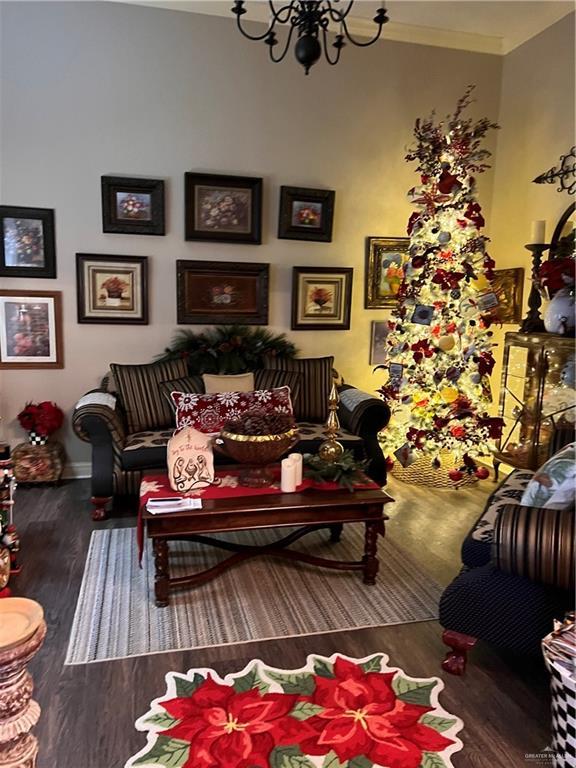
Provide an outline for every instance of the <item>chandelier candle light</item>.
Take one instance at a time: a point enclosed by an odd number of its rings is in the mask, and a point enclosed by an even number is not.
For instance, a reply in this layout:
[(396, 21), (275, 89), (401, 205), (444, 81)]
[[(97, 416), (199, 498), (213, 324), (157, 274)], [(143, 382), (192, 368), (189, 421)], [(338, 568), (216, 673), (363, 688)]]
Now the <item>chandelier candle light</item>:
[[(351, 35), (347, 25), (347, 20), (354, 4), (354, 0), (342, 4), (342, 10), (337, 6), (340, 0), (290, 0), (276, 9), (273, 2), (269, 0), (270, 18), (267, 30), (259, 35), (252, 35), (243, 30), (241, 18), (246, 12), (244, 0), (235, 0), (234, 6), (230, 11), (236, 15), (238, 29), (246, 38), (256, 41), (263, 41), (269, 48), (270, 59), (277, 64), (284, 59), (290, 46), (295, 30), (298, 38), (294, 50), (296, 58), (303, 66), (307, 76), (310, 69), (320, 58), (323, 50), (327, 62), (331, 65), (337, 64), (346, 40), (358, 47), (368, 47), (379, 39), (383, 25), (388, 22), (387, 11), (382, 3), (373, 19), (377, 27), (374, 37), (363, 42), (355, 40)], [(285, 44), (280, 54), (275, 56), (274, 49), (279, 43), (275, 30), (276, 25), (288, 25), (289, 31)], [(338, 31), (331, 46), (335, 51), (332, 59), (329, 53), (328, 34), (332, 23)]]

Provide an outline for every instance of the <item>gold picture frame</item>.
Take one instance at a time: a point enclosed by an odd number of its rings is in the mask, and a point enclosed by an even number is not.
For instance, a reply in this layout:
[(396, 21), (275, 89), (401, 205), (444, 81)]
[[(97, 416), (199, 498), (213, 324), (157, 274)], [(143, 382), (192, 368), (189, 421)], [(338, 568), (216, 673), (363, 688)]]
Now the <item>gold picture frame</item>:
[(495, 307), (492, 314), (503, 324), (513, 324), (520, 323), (522, 319), (523, 285), (524, 283), (524, 269), (520, 267), (507, 269), (495, 270), (491, 284), (493, 292), (498, 300), (498, 306)]
[(370, 236), (366, 240), (365, 308), (369, 309), (379, 309), (394, 306), (396, 302), (399, 289), (403, 278), (404, 268), (409, 259), (409, 249), (410, 239), (406, 237), (391, 238)]

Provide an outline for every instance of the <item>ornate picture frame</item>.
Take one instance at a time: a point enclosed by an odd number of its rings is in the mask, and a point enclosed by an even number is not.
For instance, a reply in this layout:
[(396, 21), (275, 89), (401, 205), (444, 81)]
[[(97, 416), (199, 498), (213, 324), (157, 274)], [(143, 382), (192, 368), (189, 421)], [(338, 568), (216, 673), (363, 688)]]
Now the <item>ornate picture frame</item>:
[(280, 193), (278, 239), (289, 239), (309, 241), (332, 242), (332, 237), (335, 197), (335, 191), (331, 190), (281, 186)]
[(492, 290), (498, 301), (498, 305), (490, 313), (502, 323), (509, 324), (516, 324), (522, 322), (522, 312), (524, 277), (524, 269), (520, 267), (507, 269), (494, 270), (494, 276), (491, 282)]
[(350, 326), (353, 275), (353, 268), (309, 267), (293, 267), (293, 273), (291, 330), (348, 330)]
[(177, 324), (224, 324), (267, 325), (269, 306), (269, 263), (249, 263), (177, 260)]
[(103, 324), (148, 324), (148, 258), (140, 256), (124, 256), (76, 253), (77, 305), (78, 323)]
[(160, 179), (150, 179), (134, 177), (108, 176), (101, 176), (102, 211), (103, 233), (154, 235), (161, 236), (165, 235), (165, 214), (164, 181)]
[(262, 208), (262, 178), (240, 176), (185, 172), (185, 238), (188, 242), (193, 240), (219, 242), (261, 244)]
[(62, 292), (56, 291), (2, 290), (0, 292), (0, 369), (60, 369), (64, 367), (62, 325)]
[(410, 242), (409, 237), (402, 237), (392, 238), (388, 237), (368, 236), (366, 240), (365, 295), (365, 309), (379, 309), (394, 306), (396, 302), (396, 298), (403, 276), (404, 266), (409, 259), (408, 251)]
[(0, 277), (56, 278), (56, 261), (54, 209), (50, 209), (15, 206), (0, 206)]

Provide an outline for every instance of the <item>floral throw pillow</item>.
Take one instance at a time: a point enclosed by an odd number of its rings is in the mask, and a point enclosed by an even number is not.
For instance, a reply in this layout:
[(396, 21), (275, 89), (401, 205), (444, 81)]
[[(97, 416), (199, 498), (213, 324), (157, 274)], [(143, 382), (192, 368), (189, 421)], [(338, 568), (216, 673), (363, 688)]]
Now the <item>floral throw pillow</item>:
[(576, 443), (570, 443), (552, 457), (536, 472), (526, 488), (522, 497), (520, 504), (526, 506), (553, 509), (564, 509), (574, 505), (576, 493)]
[(196, 394), (173, 391), (171, 396), (176, 408), (176, 425), (177, 429), (190, 426), (206, 434), (214, 434), (219, 432), (227, 421), (234, 419), (241, 418), (244, 413), (257, 410), (266, 413), (278, 413), (292, 415), (293, 411), (289, 387), (285, 386), (268, 390), (258, 390), (247, 392), (226, 392), (211, 394)]

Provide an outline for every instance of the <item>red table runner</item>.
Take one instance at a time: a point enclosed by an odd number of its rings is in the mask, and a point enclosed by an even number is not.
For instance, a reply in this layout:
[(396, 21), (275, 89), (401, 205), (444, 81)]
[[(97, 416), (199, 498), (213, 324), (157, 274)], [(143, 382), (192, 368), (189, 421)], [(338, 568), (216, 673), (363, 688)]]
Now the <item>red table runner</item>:
[[(230, 498), (277, 494), (281, 493), (280, 482), (280, 467), (276, 466), (272, 468), (275, 479), (273, 485), (262, 488), (253, 488), (240, 485), (239, 478), (242, 467), (216, 471), (216, 477), (222, 481), (219, 485), (193, 491), (183, 494), (174, 491), (170, 485), (168, 475), (164, 473), (147, 474), (142, 477), (140, 488), (140, 495), (137, 528), (137, 534), (139, 561), (141, 561), (143, 551), (144, 531), (142, 514), (149, 499), (168, 497), (197, 497), (209, 499)], [(310, 489), (325, 491), (333, 491), (343, 488), (336, 482), (318, 482), (308, 478), (304, 478), (302, 483), (295, 489), (300, 492)], [(377, 489), (381, 487), (365, 476), (365, 482), (354, 484), (354, 488), (363, 489)], [(162, 513), (168, 515), (172, 513)]]

